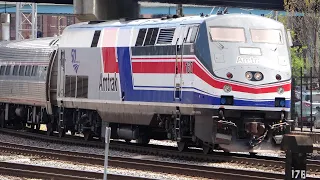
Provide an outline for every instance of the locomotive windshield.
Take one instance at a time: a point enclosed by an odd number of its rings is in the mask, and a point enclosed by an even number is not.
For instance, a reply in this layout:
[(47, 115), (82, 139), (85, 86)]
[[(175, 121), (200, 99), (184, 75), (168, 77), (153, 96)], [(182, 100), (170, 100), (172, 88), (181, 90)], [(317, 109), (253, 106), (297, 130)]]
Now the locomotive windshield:
[(280, 30), (264, 29), (252, 29), (250, 30), (252, 42), (259, 43), (264, 43), (279, 44), (283, 44), (283, 39), (282, 34)]
[(218, 27), (211, 27), (210, 30), (211, 37), (212, 41), (219, 41), (236, 42), (244, 42), (246, 41), (244, 29), (242, 28), (236, 28)]

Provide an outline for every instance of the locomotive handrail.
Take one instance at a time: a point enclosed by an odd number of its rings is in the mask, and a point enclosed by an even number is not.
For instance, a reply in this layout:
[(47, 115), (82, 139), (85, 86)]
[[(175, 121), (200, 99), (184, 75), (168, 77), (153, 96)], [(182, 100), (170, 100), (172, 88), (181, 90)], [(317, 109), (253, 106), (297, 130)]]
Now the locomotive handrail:
[(289, 125), (287, 122), (284, 122), (282, 123), (275, 124), (270, 126), (270, 129), (274, 129), (280, 127), (278, 126)]
[(235, 123), (227, 121), (220, 120), (216, 122), (224, 124), (226, 124), (230, 126), (236, 127), (237, 129), (237, 125)]

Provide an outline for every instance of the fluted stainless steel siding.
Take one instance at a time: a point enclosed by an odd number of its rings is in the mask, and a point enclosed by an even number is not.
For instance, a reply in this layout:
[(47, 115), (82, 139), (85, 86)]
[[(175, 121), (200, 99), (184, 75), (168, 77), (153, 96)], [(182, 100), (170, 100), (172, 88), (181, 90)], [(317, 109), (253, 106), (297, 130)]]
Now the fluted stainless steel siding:
[[(0, 102), (6, 102), (18, 104), (24, 104), (37, 105), (42, 106), (46, 104), (47, 97), (46, 96), (46, 87), (48, 68), (50, 60), (50, 55), (54, 49), (49, 45), (52, 40), (57, 38), (44, 38), (42, 39), (28, 40), (5, 42), (0, 42), (0, 65), (11, 65), (11, 71), (10, 75), (6, 76), (0, 76)], [(37, 76), (13, 76), (12, 73), (13, 65), (38, 65), (38, 72)]]

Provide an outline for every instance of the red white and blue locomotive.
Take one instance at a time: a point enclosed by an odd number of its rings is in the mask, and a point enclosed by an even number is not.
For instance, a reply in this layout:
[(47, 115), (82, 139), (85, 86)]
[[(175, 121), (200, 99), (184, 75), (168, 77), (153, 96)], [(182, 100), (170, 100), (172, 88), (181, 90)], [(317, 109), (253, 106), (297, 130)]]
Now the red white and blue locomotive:
[(291, 70), (288, 34), (280, 22), (261, 16), (238, 14), (163, 18), (159, 19), (150, 19), (106, 21), (95, 21), (76, 24), (66, 28), (61, 37), (5, 42), (0, 43), (0, 113), (1, 127), (12, 125), (16, 127), (28, 124), (39, 128), (39, 124), (46, 124), (48, 136), (57, 131), (61, 137), (69, 130), (72, 134), (83, 133), (86, 140), (94, 136), (103, 138), (106, 125), (112, 127), (112, 139), (137, 140), (138, 143), (146, 144), (151, 139), (167, 139), (176, 141), (180, 150), (193, 146), (202, 148), (206, 154), (213, 148), (223, 148), (234, 151), (252, 152), (257, 149), (267, 149), (281, 143), (282, 135), (290, 131), (287, 118), (290, 107), (291, 83)]

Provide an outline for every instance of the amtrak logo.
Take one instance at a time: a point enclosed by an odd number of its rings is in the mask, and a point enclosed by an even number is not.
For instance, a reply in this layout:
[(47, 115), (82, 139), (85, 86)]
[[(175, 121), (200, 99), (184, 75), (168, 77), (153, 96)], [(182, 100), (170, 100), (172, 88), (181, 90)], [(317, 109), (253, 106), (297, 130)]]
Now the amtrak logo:
[(77, 73), (78, 69), (79, 69), (80, 63), (81, 62), (77, 61), (76, 53), (76, 49), (72, 49), (71, 51), (72, 63), (73, 68), (76, 73)]
[(244, 57), (238, 56), (236, 62), (236, 63), (247, 64), (259, 64), (259, 62), (260, 62), (258, 58), (252, 57)]

